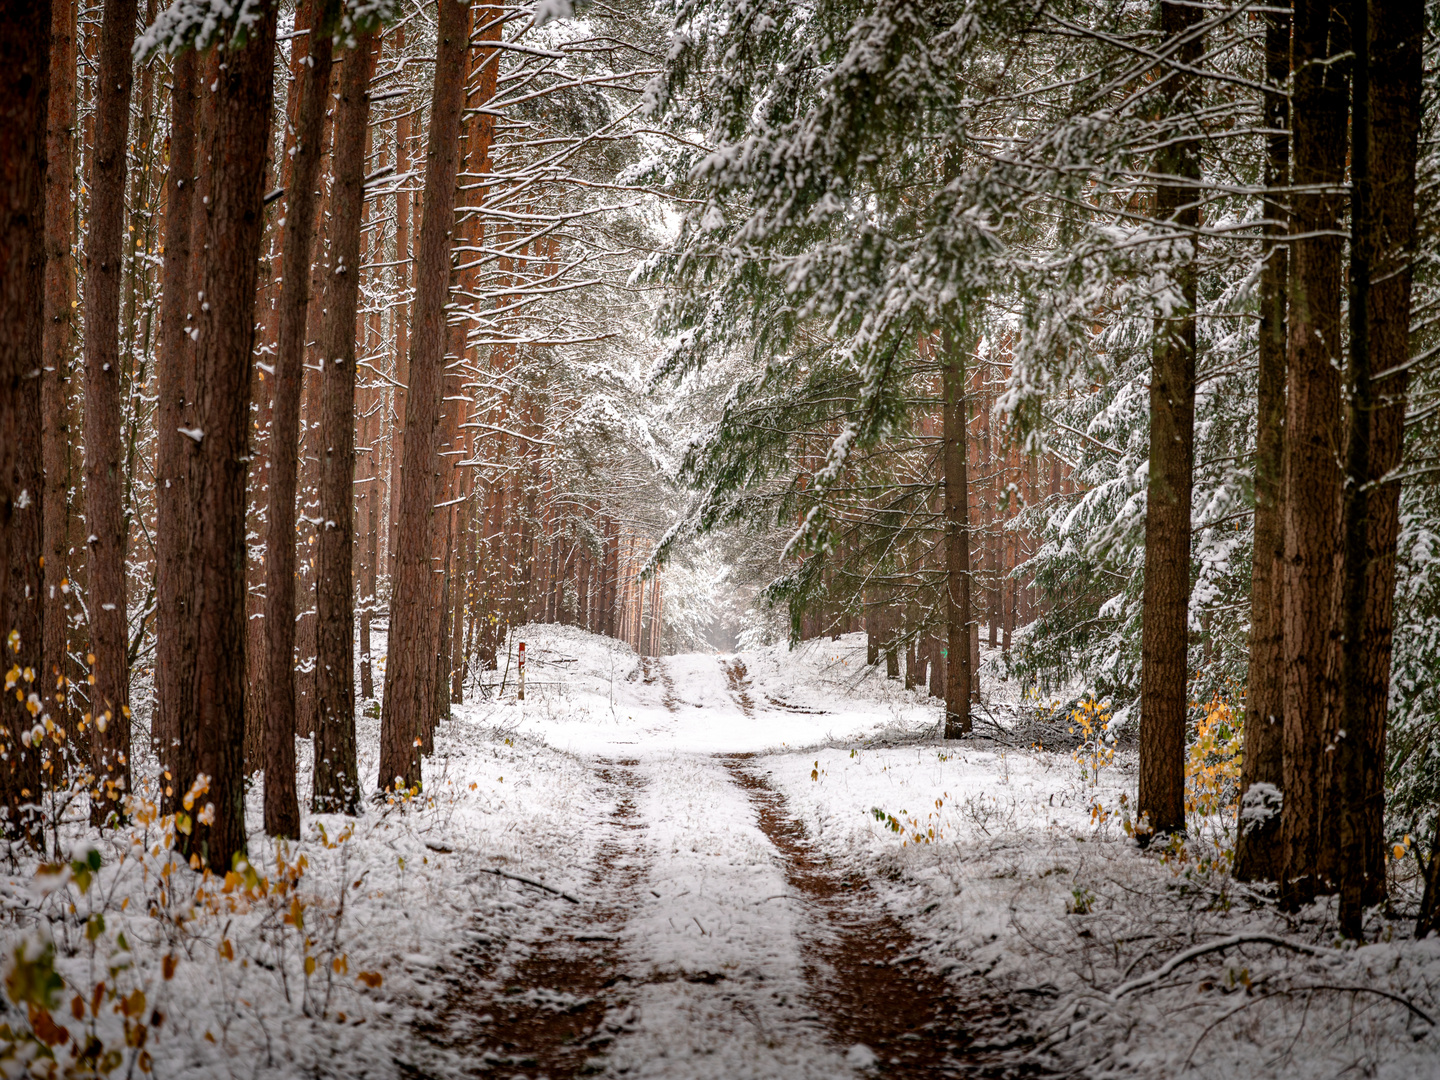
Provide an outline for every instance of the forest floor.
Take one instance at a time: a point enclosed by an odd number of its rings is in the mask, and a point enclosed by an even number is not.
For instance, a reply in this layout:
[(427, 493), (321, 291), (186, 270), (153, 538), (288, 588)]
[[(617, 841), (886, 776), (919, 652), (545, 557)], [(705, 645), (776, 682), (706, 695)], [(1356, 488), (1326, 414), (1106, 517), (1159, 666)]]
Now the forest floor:
[[(260, 784), (249, 793), (254, 878), (216, 881), (168, 870), (159, 820), (97, 836), (72, 808), (58, 831), (70, 865), (59, 873), (18, 856), (0, 886), (8, 990), (43, 966), (47, 941), (66, 990), (51, 1007), (65, 1038), (14, 1008), (0, 1018), (1, 1076), (11, 1076), (27, 1053), (37, 1076), (48, 1060), (110, 1052), (115, 1074), (178, 1077), (647, 1077), (659, 1080), (1067, 1075), (1435, 1077), (1440, 1071), (1440, 941), (1409, 941), (1405, 921), (1372, 918), (1372, 946), (1337, 948), (1333, 911), (1323, 904), (1290, 919), (1225, 873), (1226, 816), (1198, 819), (1188, 844), (1141, 853), (1121, 828), (1134, 779), (1132, 754), (1083, 770), (1068, 711), (1020, 697), (989, 655), (978, 734), (957, 743), (937, 739), (938, 704), (864, 664), (864, 635), (724, 656), (692, 655), (640, 660), (626, 646), (567, 627), (527, 627), (527, 701), (515, 700), (513, 659), (503, 687), (476, 687), (437, 735), (423, 796), (347, 818), (307, 814), (299, 844), (273, 845), (259, 833)], [(362, 775), (373, 779), (379, 722), (368, 709), (361, 722)], [(49, 1037), (6, 1055), (4, 1036), (28, 1024)], [(308, 740), (299, 740), (302, 794), (308, 787)]]

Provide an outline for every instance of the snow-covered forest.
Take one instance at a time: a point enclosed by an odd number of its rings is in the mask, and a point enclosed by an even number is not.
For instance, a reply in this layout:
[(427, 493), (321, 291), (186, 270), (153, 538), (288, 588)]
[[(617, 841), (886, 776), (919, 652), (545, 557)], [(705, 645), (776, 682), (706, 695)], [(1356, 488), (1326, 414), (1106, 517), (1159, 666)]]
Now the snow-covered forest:
[(1301, 1077), (1440, 1076), (1440, 269), (1439, 4), (1413, 0), (801, 0), (0, 0), (0, 1077), (368, 1078)]

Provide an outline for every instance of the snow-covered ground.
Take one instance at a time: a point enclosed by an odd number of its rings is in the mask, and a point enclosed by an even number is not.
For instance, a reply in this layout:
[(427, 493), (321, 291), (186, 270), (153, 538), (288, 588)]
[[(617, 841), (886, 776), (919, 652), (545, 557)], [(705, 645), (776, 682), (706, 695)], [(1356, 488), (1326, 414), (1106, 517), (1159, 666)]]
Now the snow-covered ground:
[[(529, 658), (526, 701), (515, 700), (513, 668), (503, 690), (459, 707), (438, 734), (421, 798), (369, 811), (359, 820), (307, 815), (301, 843), (276, 847), (260, 835), (260, 790), (250, 792), (253, 878), (203, 882), (168, 865), (155, 820), (103, 838), (86, 864), (81, 825), (60, 831), (70, 864), (55, 872), (20, 862), (2, 884), (8, 999), (50, 997), (51, 1027), (31, 1008), (0, 1015), (0, 1076), (84, 1056), (160, 1076), (605, 1076), (695, 1078), (1000, 1075), (1028, 1060), (1066, 1074), (1162, 1076), (1440, 1076), (1440, 942), (1402, 940), (1339, 951), (1328, 907), (1288, 921), (1214, 865), (1222, 834), (1167, 852), (1138, 852), (1121, 828), (1134, 768), (1126, 753), (1086, 778), (1069, 750), (1042, 749), (1002, 735), (1018, 719), (1015, 687), (986, 684), (997, 737), (941, 742), (936, 704), (865, 666), (863, 635), (727, 656), (689, 655), (642, 661), (624, 645), (566, 627), (525, 628)], [(378, 719), (361, 720), (362, 767), (372, 784)], [(49, 941), (64, 989), (45, 990)]]

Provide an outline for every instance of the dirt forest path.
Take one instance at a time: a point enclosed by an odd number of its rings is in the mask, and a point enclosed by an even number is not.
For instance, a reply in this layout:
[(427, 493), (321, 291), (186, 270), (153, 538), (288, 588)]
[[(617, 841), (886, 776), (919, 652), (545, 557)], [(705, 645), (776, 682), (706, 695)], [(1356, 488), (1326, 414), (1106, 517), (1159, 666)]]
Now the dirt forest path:
[[(411, 1077), (478, 1076), (558, 1080), (581, 1076), (735, 1080), (780, 1080), (858, 1076), (910, 1078), (1014, 1076), (1011, 1008), (927, 967), (906, 930), (880, 906), (866, 876), (827, 859), (766, 778), (764, 754), (662, 753), (593, 761), (598, 792), (594, 856), (575, 904), (548, 894), (531, 894), (537, 932), (527, 941), (495, 942), (480, 924), (446, 969), (443, 1003), (417, 1032), (426, 1051), (407, 1070)], [(719, 659), (716, 673), (734, 715), (751, 716), (755, 710), (743, 665)], [(662, 660), (643, 668), (659, 704), (672, 713), (688, 706)], [(710, 698), (710, 721), (723, 726), (728, 709)]]

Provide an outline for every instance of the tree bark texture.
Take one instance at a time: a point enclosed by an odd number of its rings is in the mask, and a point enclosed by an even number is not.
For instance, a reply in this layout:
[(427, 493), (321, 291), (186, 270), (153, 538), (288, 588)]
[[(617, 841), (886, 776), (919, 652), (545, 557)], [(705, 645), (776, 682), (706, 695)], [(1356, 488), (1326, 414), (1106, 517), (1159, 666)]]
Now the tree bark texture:
[[(1156, 153), (1155, 169), (1162, 177), (1155, 194), (1155, 217), (1172, 231), (1172, 283), (1181, 300), (1174, 314), (1156, 319), (1150, 394), (1150, 463), (1148, 476), (1142, 618), (1140, 762), (1137, 835), (1145, 842), (1154, 835), (1185, 832), (1184, 770), (1188, 696), (1188, 603), (1190, 590), (1191, 504), (1193, 471), (1196, 328), (1195, 324), (1199, 162), (1198, 145), (1192, 138), (1172, 141)], [(1161, 3), (1161, 35), (1166, 42), (1184, 37), (1202, 16), (1200, 9), (1175, 3)], [(1191, 81), (1171, 73), (1173, 87), (1165, 102), (1168, 113), (1183, 113), (1191, 104)], [(1193, 66), (1203, 52), (1203, 39), (1197, 36), (1177, 46), (1177, 61)]]
[(132, 70), (131, 52), (137, 15), (137, 0), (105, 0), (100, 40), (94, 157), (91, 165), (85, 299), (85, 398), (84, 425), (87, 547), (90, 571), (88, 600), (91, 630), (90, 767), (94, 777), (91, 799), (91, 823), (103, 825), (121, 813), (121, 799), (129, 789), (130, 738), (127, 647), (126, 530), (123, 511), (124, 465), (123, 461), (119, 339), (120, 294)]
[(259, 259), (264, 223), (263, 195), (273, 89), (277, 0), (266, 0), (242, 47), (225, 48), (225, 63), (217, 75), (201, 308), (196, 343), (195, 433), (190, 476), (192, 504), (190, 539), (194, 559), (191, 593), (195, 607), (195, 672), (191, 697), (183, 718), (182, 740), (194, 747), (193, 775), (182, 775), (180, 787), (193, 802), (192, 832), (184, 846), (200, 863), (225, 872), (244, 851), (243, 773), (246, 552), (245, 541), (250, 372), (255, 337), (254, 316)]
[[(1236, 849), (1235, 876), (1241, 880), (1277, 880), (1282, 869), (1279, 808), (1262, 798), (1271, 789), (1283, 791), (1282, 661), (1283, 657), (1283, 550), (1287, 249), (1279, 240), (1285, 229), (1286, 201), (1276, 189), (1286, 186), (1289, 172), (1288, 99), (1284, 89), (1289, 77), (1290, 15), (1271, 11), (1266, 17), (1266, 90), (1263, 102), (1266, 127), (1278, 134), (1267, 135), (1264, 213), (1267, 220), (1261, 268), (1254, 526), (1249, 663), (1241, 785), (1242, 803), (1252, 814), (1242, 818)], [(1267, 784), (1246, 803), (1244, 794), (1257, 784)]]
[(35, 670), (43, 671), (42, 555), (43, 533), (43, 452), (40, 416), (44, 308), (36, 302), (43, 283), (47, 125), (50, 70), (49, 35), (35, 29), (50, 26), (50, 3), (6, 0), (0, 4), (0, 651), (5, 672), (19, 668), (20, 678), (0, 696), (0, 781), (5, 832), (38, 848), (44, 843), (39, 818), (40, 748), (33, 743), (40, 716), (40, 687), (33, 686)]
[[(1347, 369), (1346, 473), (1342, 505), (1342, 571), (1338, 585), (1337, 714), (1328, 726), (1334, 729), (1329, 803), (1338, 809), (1337, 859), (1341, 928), (1351, 939), (1362, 937), (1364, 910), (1384, 899), (1386, 888), (1384, 845), (1384, 754), (1393, 622), (1394, 569), (1398, 531), (1398, 483), (1376, 486), (1400, 461), (1405, 403), (1404, 369), (1409, 356), (1411, 253), (1415, 230), (1415, 173), (1420, 115), (1423, 4), (1412, 1), (1384, 5), (1356, 0), (1349, 13), (1355, 52), (1352, 101), (1350, 359)], [(1382, 391), (1373, 376), (1388, 372)]]
[[(393, 314), (395, 333), (395, 379), (392, 426), (403, 445), (403, 423), (407, 410), (407, 395), (411, 306), (404, 298), (411, 288), (411, 231), (412, 201), (407, 185), (398, 185), (395, 197), (395, 244), (396, 260), (394, 288), (401, 298)], [(389, 484), (391, 495), (387, 524), (387, 556), (389, 576), (393, 585), (399, 538), (399, 522), (404, 464), (402, 447), (399, 452), (392, 447)], [(396, 172), (403, 175), (410, 167), (411, 115), (407, 112), (396, 119)], [(403, 27), (396, 30), (396, 49), (403, 49), (404, 35)]]
[(320, 518), (317, 558), (317, 640), (315, 758), (312, 808), (317, 812), (358, 813), (360, 792), (356, 748), (354, 666), (354, 522), (356, 327), (360, 272), (361, 220), (364, 201), (365, 150), (369, 108), (368, 86), (376, 65), (378, 40), (373, 34), (361, 34), (341, 62), (334, 138), (331, 234), (333, 264), (321, 355)]
[(297, 18), (310, 28), (300, 47), (308, 47), (307, 62), (300, 66), (294, 145), (286, 201), (278, 343), (275, 366), (270, 444), (269, 514), (266, 553), (266, 602), (267, 676), (264, 751), (264, 817), (268, 835), (299, 838), (299, 811), (295, 783), (295, 734), (296, 487), (301, 396), (316, 219), (317, 193), (333, 51), (332, 35), (338, 23), (339, 0), (310, 0)]
[(468, 40), (468, 4), (462, 0), (440, 0), (434, 90), (419, 243), (404, 436), (404, 477), (400, 488), (382, 721), (379, 790), (413, 787), (421, 782), (419, 746), (433, 688), (434, 650), (431, 565), (435, 494), (438, 488), (441, 396), (446, 338), (445, 310), (450, 282), (450, 236), (454, 221), (460, 118)]
[(942, 373), (946, 575), (945, 580), (945, 615), (947, 634), (945, 677), (945, 739), (956, 739), (972, 732), (970, 643), (971, 593), (971, 540), (968, 516), (967, 443), (968, 404), (965, 392), (965, 356), (946, 330), (943, 343)]
[(52, 10), (45, 213), (44, 322), (42, 364), (41, 413), (44, 476), (43, 567), (44, 606), (42, 696), (56, 723), (69, 734), (73, 729), (68, 710), (68, 685), (74, 671), (68, 653), (67, 633), (71, 594), (68, 580), (70, 536), (69, 490), (73, 481), (69, 400), (75, 332), (73, 305), (77, 295), (72, 245), (74, 161), (75, 85), (77, 0), (57, 0)]
[(1326, 0), (1303, 0), (1295, 5), (1292, 45), (1293, 206), (1288, 334), (1287, 374), (1283, 709), (1282, 902), (1292, 908), (1313, 900), (1321, 883), (1322, 776), (1325, 770), (1327, 672), (1337, 545), (1342, 426), (1340, 422), (1341, 262), (1344, 244), (1339, 232), (1347, 148), (1349, 64), (1345, 12)]
[(172, 69), (170, 157), (165, 199), (164, 246), (157, 367), (156, 440), (156, 516), (165, 525), (156, 532), (156, 673), (152, 733), (162, 765), (172, 774), (164, 786), (162, 806), (167, 815), (180, 808), (184, 791), (177, 791), (177, 776), (194, 772), (179, 761), (189, 753), (181, 740), (181, 710), (188, 707), (193, 670), (194, 612), (188, 592), (191, 574), (188, 546), (189, 519), (188, 438), (180, 432), (186, 425), (193, 356), (187, 322), (194, 285), (191, 243), (197, 209), (197, 57), (191, 49), (176, 55)]
[(1369, 304), (1374, 243), (1371, 194), (1370, 35), (1368, 0), (1354, 0), (1349, 12), (1352, 47), (1351, 178), (1350, 190), (1349, 357), (1346, 369), (1344, 481), (1341, 498), (1340, 568), (1337, 580), (1333, 631), (1339, 643), (1334, 652), (1334, 690), (1327, 725), (1334, 732), (1329, 755), (1325, 803), (1334, 808), (1336, 882), (1340, 888), (1340, 927), (1347, 938), (1360, 939), (1363, 933), (1366, 851), (1364, 824), (1366, 731), (1365, 672), (1355, 656), (1366, 611), (1368, 515), (1372, 402)]

